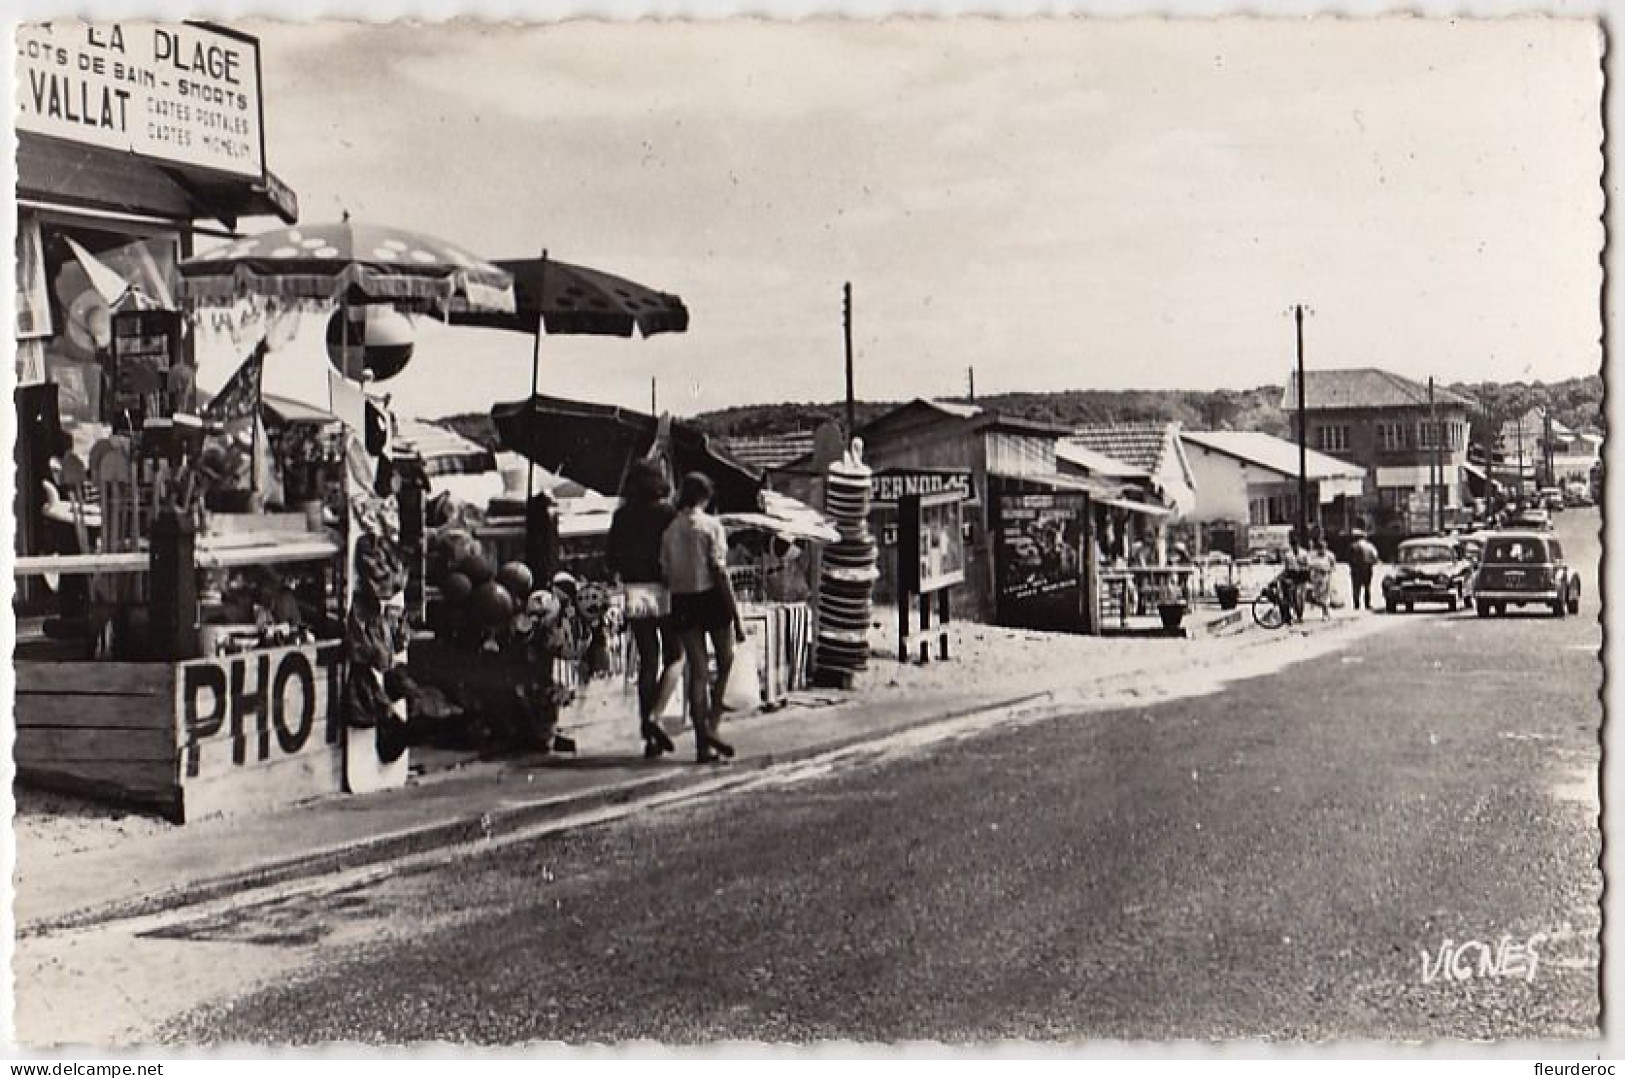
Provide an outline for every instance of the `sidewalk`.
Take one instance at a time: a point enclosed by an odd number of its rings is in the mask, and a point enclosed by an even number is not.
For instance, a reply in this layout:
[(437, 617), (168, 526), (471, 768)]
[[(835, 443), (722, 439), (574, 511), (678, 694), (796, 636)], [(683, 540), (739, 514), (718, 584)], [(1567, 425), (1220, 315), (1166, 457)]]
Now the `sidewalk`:
[[(362, 797), (334, 797), (269, 812), (175, 826), (134, 816), (93, 821), (59, 821), (38, 810), (18, 816), (15, 923), (20, 934), (156, 911), (223, 896), (246, 888), (384, 862), (424, 850), (504, 835), (582, 811), (819, 755), (903, 731), (980, 713), (1047, 707), (1098, 708), (1117, 700), (1159, 695), (1159, 686), (1196, 673), (1238, 669), (1238, 652), (1294, 639), (1230, 618), (1217, 635), (1198, 631), (1189, 639), (1097, 638), (1021, 631), (970, 623), (955, 625), (953, 662), (903, 665), (879, 638), (866, 681), (854, 693), (802, 692), (781, 710), (729, 720), (724, 727), (739, 756), (725, 768), (695, 766), (685, 737), (677, 754), (654, 763), (643, 759), (632, 720), (580, 730), (578, 756), (519, 756), (419, 777), (403, 789)], [(1347, 622), (1340, 618), (1300, 629), (1298, 637)], [(1197, 611), (1191, 620), (1203, 625), (1219, 612)]]

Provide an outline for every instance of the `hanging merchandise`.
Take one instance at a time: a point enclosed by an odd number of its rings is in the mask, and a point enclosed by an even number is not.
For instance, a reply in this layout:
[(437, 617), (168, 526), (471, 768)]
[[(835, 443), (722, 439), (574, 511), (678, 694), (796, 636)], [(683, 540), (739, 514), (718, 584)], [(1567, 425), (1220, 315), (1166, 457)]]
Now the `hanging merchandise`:
[(862, 461), (862, 440), (854, 439), (844, 459), (831, 465), (827, 476), (825, 513), (840, 534), (840, 540), (824, 548), (819, 586), (815, 679), (821, 683), (849, 687), (856, 675), (868, 667), (872, 588), (878, 576), (876, 544), (868, 528), (871, 471)]
[(393, 675), (405, 665), (408, 634), (405, 615), (406, 568), (400, 549), (400, 513), (393, 493), (376, 491), (369, 473), (376, 467), (360, 436), (351, 431), (347, 436), (350, 565), (346, 633), (348, 656), (344, 713), (351, 732), (345, 747), (346, 788), (355, 793), (397, 786), (405, 781), (407, 703), (405, 679)]

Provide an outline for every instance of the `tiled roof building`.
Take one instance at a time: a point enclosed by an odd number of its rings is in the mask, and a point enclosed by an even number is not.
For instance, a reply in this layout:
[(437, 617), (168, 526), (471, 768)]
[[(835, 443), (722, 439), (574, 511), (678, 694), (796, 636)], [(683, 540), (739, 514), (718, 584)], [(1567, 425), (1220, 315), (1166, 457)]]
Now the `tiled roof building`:
[[(1378, 368), (1352, 368), (1336, 370), (1309, 370), (1305, 376), (1305, 410), (1372, 409), (1423, 407), (1428, 406), (1428, 390), (1426, 384)], [(1454, 405), (1476, 407), (1478, 402), (1435, 384), (1434, 399), (1439, 406)], [(1290, 375), (1282, 400), (1282, 410), (1295, 412), (1298, 406), (1297, 374)]]

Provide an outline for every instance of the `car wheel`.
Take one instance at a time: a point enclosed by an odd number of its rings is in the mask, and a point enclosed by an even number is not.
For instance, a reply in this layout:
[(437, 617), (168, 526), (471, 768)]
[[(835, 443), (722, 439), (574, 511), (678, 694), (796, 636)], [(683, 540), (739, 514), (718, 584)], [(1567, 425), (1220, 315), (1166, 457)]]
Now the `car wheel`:
[(1578, 614), (1580, 609), (1580, 596), (1577, 590), (1569, 596), (1567, 604), (1569, 614)]
[(1458, 599), (1456, 595), (1452, 594), (1446, 598), (1446, 607), (1449, 612), (1455, 612), (1458, 608)]
[(1490, 604), (1484, 601), (1480, 600), (1475, 605), (1477, 616), (1484, 618), (1489, 616), (1490, 612)]
[(1385, 609), (1387, 614), (1394, 614), (1397, 608), (1396, 604), (1391, 600), (1385, 600)]
[(1506, 612), (1506, 604), (1504, 603), (1497, 603), (1493, 605), (1493, 611), (1496, 616), (1504, 616)]
[(1553, 615), (1558, 618), (1564, 618), (1567, 612), (1566, 602), (1562, 599), (1551, 604)]

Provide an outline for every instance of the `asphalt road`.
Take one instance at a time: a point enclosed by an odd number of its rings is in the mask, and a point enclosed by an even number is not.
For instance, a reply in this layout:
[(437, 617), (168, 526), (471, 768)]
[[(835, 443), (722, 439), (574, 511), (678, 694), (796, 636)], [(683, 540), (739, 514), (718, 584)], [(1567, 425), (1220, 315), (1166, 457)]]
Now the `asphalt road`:
[[(845, 770), (491, 852), (456, 865), (171, 925), (160, 931), (206, 960), (209, 941), (313, 953), (270, 987), (170, 1021), (165, 1040), (413, 1042), (813, 1040), (1172, 1038), (1394, 1039), (1591, 1037), (1599, 1034), (1600, 851), (1597, 791), (1601, 716), (1596, 511), (1572, 511), (1557, 518), (1572, 560), (1589, 567), (1581, 617), (1413, 614), (1337, 653), (1194, 700), (1064, 718), (927, 748), (911, 758)], [(1423, 974), (1449, 942), (1531, 943), (1535, 963), (1513, 951), (1494, 971), (1469, 947), (1468, 980)]]

